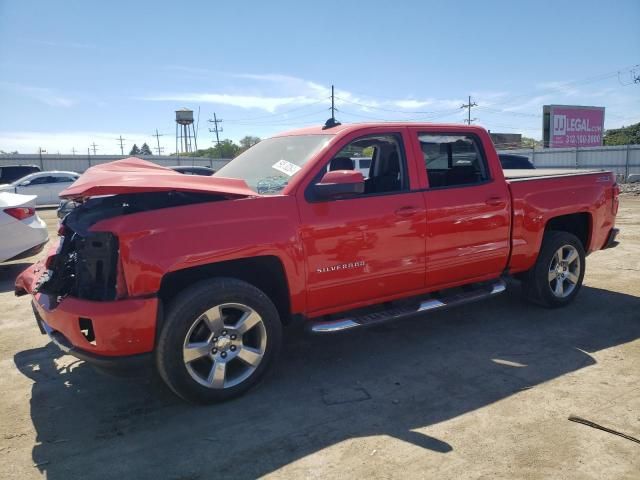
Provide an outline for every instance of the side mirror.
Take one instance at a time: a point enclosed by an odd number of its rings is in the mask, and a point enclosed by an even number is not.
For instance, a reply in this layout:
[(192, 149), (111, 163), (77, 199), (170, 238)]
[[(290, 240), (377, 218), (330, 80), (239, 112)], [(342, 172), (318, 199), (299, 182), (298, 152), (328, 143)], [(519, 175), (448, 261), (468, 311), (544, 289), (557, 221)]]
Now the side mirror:
[(355, 170), (336, 170), (327, 172), (322, 178), (320, 182), (314, 185), (314, 190), (318, 197), (325, 199), (360, 194), (364, 192), (365, 183), (363, 174), (359, 171)]

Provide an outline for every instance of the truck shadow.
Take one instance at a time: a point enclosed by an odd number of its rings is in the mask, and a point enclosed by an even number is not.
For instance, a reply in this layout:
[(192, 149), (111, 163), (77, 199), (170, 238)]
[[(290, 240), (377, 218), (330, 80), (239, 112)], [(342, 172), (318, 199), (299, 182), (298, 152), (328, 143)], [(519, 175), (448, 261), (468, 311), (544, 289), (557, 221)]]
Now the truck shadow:
[(17, 276), (28, 267), (32, 265), (32, 263), (26, 262), (21, 262), (17, 263), (11, 263), (0, 265), (0, 293), (2, 293), (14, 290), (15, 282)]
[(291, 333), (274, 373), (266, 382), (240, 399), (209, 407), (190, 406), (177, 399), (155, 379), (116, 379), (97, 374), (88, 366), (64, 356), (52, 345), (16, 353), (15, 365), (32, 380), (31, 415), (37, 434), (32, 454), (35, 465), (51, 479), (84, 478), (170, 478), (189, 479), (219, 477), (252, 478), (265, 475), (313, 453), (353, 438), (386, 435), (442, 455), (456, 448), (456, 435), (440, 439), (429, 435), (429, 426), (486, 406), (516, 393), (596, 363), (589, 354), (640, 338), (637, 297), (584, 286), (578, 301), (560, 312), (520, 304), (516, 284), (508, 293), (491, 301), (348, 334), (320, 337)]

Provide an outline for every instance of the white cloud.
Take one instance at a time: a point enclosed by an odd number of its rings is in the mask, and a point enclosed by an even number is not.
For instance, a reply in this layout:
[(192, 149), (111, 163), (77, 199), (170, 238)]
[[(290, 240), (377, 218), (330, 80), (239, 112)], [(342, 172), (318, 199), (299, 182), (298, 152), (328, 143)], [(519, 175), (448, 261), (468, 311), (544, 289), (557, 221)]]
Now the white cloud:
[(319, 99), (303, 96), (285, 97), (256, 96), (213, 93), (187, 93), (183, 94), (177, 93), (142, 97), (138, 97), (138, 99), (150, 101), (158, 101), (206, 103), (229, 105), (245, 109), (260, 109), (271, 113), (275, 112), (278, 108), (284, 106), (306, 105), (317, 103)]
[[(242, 73), (225, 74), (237, 79), (249, 81), (250, 85), (244, 88), (240, 85), (234, 85), (234, 92), (181, 92), (154, 94), (135, 98), (139, 100), (153, 101), (207, 103), (227, 105), (245, 109), (257, 109), (276, 114), (282, 107), (295, 107), (316, 104), (325, 100), (328, 107), (331, 91), (330, 87), (312, 81), (289, 75), (273, 73), (262, 74)], [(343, 89), (335, 89), (336, 103), (338, 110), (370, 113), (376, 110), (403, 114), (402, 110), (414, 110), (428, 107), (435, 111), (460, 107), (462, 100), (456, 99), (413, 98), (379, 99), (369, 96), (362, 96)], [(190, 73), (203, 73), (207, 70), (173, 65), (165, 68)], [(237, 90), (251, 92), (251, 94), (237, 93)], [(392, 116), (389, 120), (398, 119)]]
[(28, 97), (50, 106), (67, 108), (76, 104), (75, 100), (52, 89), (44, 87), (38, 87), (5, 82), (0, 82), (0, 88), (24, 96)]

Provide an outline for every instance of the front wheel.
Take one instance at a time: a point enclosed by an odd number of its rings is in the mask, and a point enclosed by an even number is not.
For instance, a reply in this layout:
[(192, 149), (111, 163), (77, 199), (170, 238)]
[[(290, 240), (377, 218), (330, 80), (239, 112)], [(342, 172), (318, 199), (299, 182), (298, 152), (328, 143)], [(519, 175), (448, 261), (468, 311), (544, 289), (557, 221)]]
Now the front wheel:
[(158, 342), (156, 353), (156, 364), (161, 377), (174, 392), (186, 400), (198, 403), (210, 403), (226, 400), (240, 395), (257, 383), (264, 375), (279, 350), (282, 334), (281, 324), (277, 310), (271, 301), (262, 291), (247, 283), (236, 279), (220, 278), (201, 282), (179, 294), (171, 303)]
[(585, 272), (585, 253), (581, 241), (575, 236), (567, 232), (552, 231), (545, 234), (539, 255), (534, 267), (525, 274), (523, 280), (523, 292), (526, 298), (534, 302), (550, 308), (560, 307), (566, 305), (572, 301), (578, 293), (582, 285)]

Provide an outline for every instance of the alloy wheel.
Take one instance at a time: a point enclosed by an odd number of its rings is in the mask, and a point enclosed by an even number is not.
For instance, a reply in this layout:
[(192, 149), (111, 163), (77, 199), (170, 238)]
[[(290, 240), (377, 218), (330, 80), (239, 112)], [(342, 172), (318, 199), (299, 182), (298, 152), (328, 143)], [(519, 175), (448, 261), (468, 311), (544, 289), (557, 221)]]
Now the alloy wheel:
[(553, 295), (558, 298), (567, 298), (574, 290), (579, 280), (581, 271), (581, 265), (579, 253), (575, 247), (571, 245), (564, 245), (557, 250), (553, 256), (549, 265), (548, 278), (549, 286)]
[(251, 307), (237, 303), (224, 303), (208, 309), (193, 322), (186, 335), (183, 345), (183, 361), (188, 372), (195, 381), (208, 388), (217, 389), (229, 388), (239, 384), (248, 378), (259, 366), (265, 354), (267, 342), (267, 332), (262, 317)]

